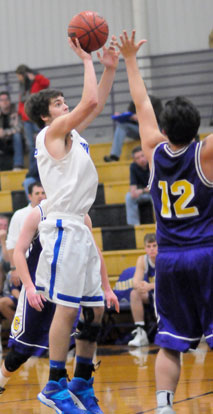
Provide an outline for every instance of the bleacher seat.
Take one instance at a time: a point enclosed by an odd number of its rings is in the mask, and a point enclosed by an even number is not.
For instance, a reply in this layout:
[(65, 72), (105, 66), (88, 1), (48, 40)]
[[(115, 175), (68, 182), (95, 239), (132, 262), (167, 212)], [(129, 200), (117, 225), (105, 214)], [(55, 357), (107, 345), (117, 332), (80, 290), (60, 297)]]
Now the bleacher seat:
[(23, 190), (23, 186), (22, 184), (25, 178), (26, 174), (28, 170), (27, 169), (23, 169), (19, 171), (2, 171), (0, 172), (1, 188), (2, 191), (15, 190)]

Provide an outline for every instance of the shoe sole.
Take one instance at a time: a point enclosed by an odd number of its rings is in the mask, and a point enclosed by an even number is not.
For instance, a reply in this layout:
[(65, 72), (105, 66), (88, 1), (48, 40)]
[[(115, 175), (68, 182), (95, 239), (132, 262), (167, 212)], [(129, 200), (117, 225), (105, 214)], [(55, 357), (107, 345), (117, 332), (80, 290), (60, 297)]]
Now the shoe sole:
[(137, 347), (148, 346), (149, 345), (149, 341), (148, 343), (138, 344), (128, 343), (128, 346)]
[(64, 414), (64, 412), (57, 408), (55, 404), (52, 400), (47, 399), (42, 393), (39, 393), (37, 397), (40, 402), (49, 407), (54, 409), (55, 410), (57, 414)]

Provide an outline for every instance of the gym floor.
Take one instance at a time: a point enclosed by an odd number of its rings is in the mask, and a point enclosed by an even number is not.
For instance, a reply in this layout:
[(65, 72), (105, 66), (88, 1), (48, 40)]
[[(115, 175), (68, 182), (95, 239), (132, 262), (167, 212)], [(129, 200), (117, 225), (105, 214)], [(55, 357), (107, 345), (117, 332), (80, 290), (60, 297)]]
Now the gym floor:
[[(99, 346), (96, 361), (101, 360), (101, 365), (95, 374), (95, 392), (104, 414), (133, 414), (154, 413), (156, 404), (155, 397), (154, 363), (158, 348), (154, 345), (138, 348), (131, 348), (123, 344), (122, 346)], [(174, 402), (174, 408), (177, 414), (208, 414), (213, 413), (213, 355), (205, 343), (201, 343), (197, 350), (183, 355), (182, 360), (182, 372)], [(48, 358), (32, 358), (16, 372), (7, 384), (5, 392), (0, 397), (0, 414), (50, 414), (54, 412), (39, 402), (36, 397), (38, 393), (44, 386), (48, 377)], [(68, 374), (72, 376), (74, 359), (71, 351), (67, 362)]]

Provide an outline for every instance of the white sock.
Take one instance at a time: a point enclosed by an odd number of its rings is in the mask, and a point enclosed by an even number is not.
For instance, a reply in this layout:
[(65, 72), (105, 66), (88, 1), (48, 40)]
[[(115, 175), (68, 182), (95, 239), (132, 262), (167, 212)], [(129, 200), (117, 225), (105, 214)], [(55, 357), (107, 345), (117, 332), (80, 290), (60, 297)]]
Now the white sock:
[(167, 390), (161, 390), (156, 392), (157, 404), (158, 407), (163, 407), (168, 405), (172, 406), (173, 405), (174, 393), (174, 392)]
[(2, 374), (2, 370), (0, 368), (0, 387), (4, 388), (4, 387), (8, 381), (9, 381), (10, 377), (6, 377)]
[(143, 328), (145, 326), (145, 322), (143, 321), (138, 321), (140, 322), (135, 322), (135, 325), (138, 327), (139, 326)]

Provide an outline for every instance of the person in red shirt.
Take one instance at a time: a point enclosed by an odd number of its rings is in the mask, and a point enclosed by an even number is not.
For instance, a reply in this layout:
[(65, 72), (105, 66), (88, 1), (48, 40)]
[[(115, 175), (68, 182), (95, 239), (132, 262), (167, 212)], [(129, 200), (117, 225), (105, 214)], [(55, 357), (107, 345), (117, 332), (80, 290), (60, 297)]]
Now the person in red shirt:
[(24, 109), (24, 105), (26, 100), (30, 94), (38, 92), (43, 89), (45, 89), (49, 87), (50, 82), (48, 78), (25, 65), (26, 64), (20, 64), (16, 69), (16, 74), (19, 81), (20, 92), (19, 93), (18, 113), (22, 120), (24, 126), (24, 130), (27, 141), (29, 148), (29, 170), (34, 169), (36, 161), (34, 157), (35, 141), (35, 137), (39, 131), (38, 127), (33, 123), (29, 119)]

